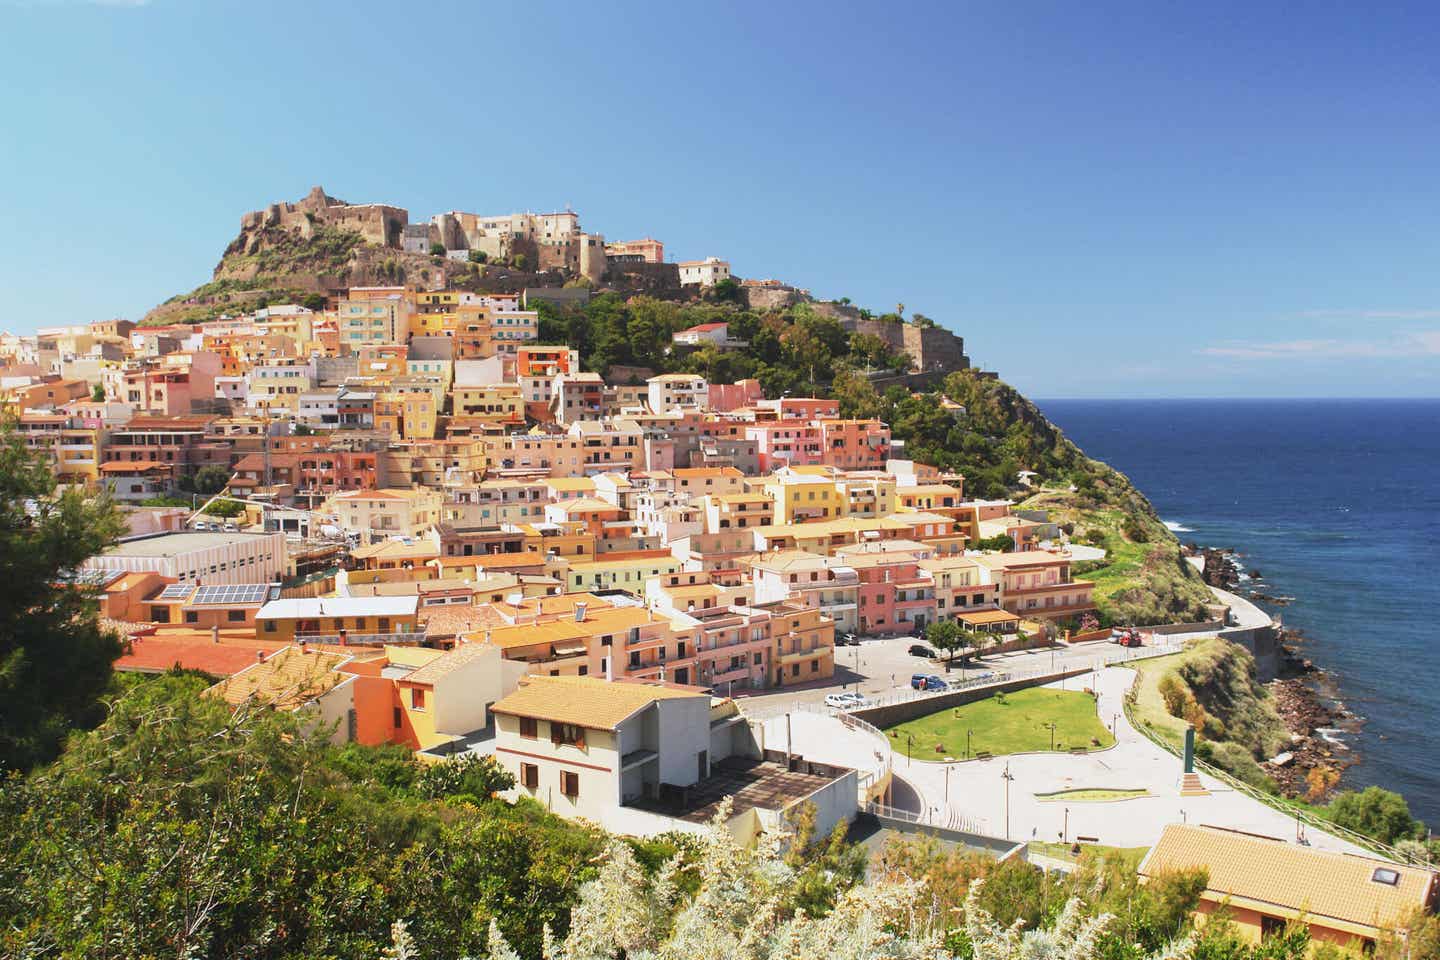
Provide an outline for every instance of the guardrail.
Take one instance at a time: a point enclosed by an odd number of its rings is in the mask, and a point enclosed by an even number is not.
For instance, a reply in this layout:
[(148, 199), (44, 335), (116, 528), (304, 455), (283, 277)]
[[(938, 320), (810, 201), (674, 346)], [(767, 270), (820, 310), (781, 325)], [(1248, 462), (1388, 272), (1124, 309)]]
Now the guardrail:
[(921, 825), (952, 830), (987, 837), (981, 822), (947, 809), (942, 818), (933, 816), (933, 810), (922, 811), (918, 813), (873, 802), (864, 804), (864, 812), (874, 815)]
[[(1393, 861), (1429, 867), (1433, 864), (1410, 856), (1389, 845), (1318, 816), (1307, 808), (1291, 803), (1284, 797), (1266, 793), (1196, 756), (1193, 761), (1196, 769), (1237, 791), (1323, 833), (1333, 835)], [(1131, 727), (1166, 752), (1178, 758), (1183, 757), (1183, 751), (1138, 719), (1134, 712), (1136, 692), (1133, 685), (1122, 699), (1124, 713)]]

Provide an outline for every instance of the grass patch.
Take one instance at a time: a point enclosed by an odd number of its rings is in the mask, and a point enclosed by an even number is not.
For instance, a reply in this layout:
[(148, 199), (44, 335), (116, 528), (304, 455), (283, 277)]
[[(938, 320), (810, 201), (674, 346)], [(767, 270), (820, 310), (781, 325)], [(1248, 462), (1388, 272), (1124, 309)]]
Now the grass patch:
[(1149, 791), (1144, 789), (1080, 788), (1039, 794), (1034, 795), (1043, 802), (1063, 801), (1068, 802), (1107, 802), (1149, 796)]
[(939, 760), (965, 757), (968, 730), (972, 732), (969, 741), (971, 755), (984, 752), (994, 755), (1052, 750), (1052, 733), (1047, 724), (1054, 723), (1053, 741), (1056, 752), (1067, 752), (1073, 748), (1095, 749), (1112, 746), (1115, 739), (1097, 717), (1094, 699), (1087, 693), (1039, 687), (990, 698), (956, 708), (948, 708), (887, 729), (895, 750), (922, 760)]

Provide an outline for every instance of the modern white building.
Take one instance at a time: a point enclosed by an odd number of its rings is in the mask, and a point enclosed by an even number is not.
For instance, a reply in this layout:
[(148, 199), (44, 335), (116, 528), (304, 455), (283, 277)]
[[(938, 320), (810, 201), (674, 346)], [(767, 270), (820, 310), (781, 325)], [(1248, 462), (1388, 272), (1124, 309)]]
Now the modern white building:
[(183, 583), (222, 584), (267, 583), (281, 580), (287, 573), (286, 537), (282, 533), (220, 532), (184, 531), (129, 538), (85, 562), (84, 569), (158, 573)]
[(696, 285), (708, 287), (731, 277), (731, 269), (728, 261), (711, 256), (701, 260), (678, 262), (678, 266), (681, 286)]
[(701, 410), (707, 406), (709, 395), (708, 382), (702, 377), (695, 374), (674, 373), (661, 375), (647, 379), (647, 403), (654, 413), (665, 413), (674, 410)]
[(728, 829), (746, 839), (765, 829), (780, 829), (787, 811), (804, 802), (815, 803), (817, 836), (854, 817), (858, 802), (858, 778), (855, 770), (808, 762), (778, 744), (766, 745), (763, 732), (751, 727), (729, 699), (714, 699), (694, 688), (587, 677), (528, 676), (490, 709), (495, 719), (494, 757), (517, 779), (510, 795), (532, 797), (560, 816), (589, 819), (615, 832), (637, 835), (703, 829), (727, 796), (733, 803)]

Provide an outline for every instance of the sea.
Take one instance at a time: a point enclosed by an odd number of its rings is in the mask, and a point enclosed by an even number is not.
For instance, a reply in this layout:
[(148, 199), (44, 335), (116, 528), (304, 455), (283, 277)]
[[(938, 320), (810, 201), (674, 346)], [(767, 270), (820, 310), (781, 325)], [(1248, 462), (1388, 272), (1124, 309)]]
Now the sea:
[(1353, 789), (1375, 784), (1404, 794), (1413, 814), (1440, 831), (1440, 685), (1436, 679), (1440, 641), (1440, 399), (1310, 400), (1067, 400), (1036, 401), (1045, 414), (1089, 454), (1127, 474), (1152, 502), (1160, 516), (1182, 541), (1238, 551), (1242, 568), (1260, 573), (1259, 580), (1241, 585), (1294, 601), (1266, 608), (1305, 635), (1302, 653), (1330, 675), (1341, 701), (1365, 721), (1356, 732), (1325, 731), (1359, 760), (1346, 771), (1342, 786)]

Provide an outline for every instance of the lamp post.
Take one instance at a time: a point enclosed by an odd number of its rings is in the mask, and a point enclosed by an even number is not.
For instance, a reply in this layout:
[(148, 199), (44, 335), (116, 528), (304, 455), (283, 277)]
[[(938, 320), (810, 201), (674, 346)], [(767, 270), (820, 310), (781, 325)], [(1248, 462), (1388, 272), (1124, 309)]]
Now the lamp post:
[(1050, 731), (1050, 750), (1054, 752), (1055, 746), (1055, 739), (1056, 723), (1052, 721), (1042, 725)]
[(951, 771), (951, 766), (947, 763), (945, 770), (945, 776), (944, 797), (948, 809), (948, 796), (949, 778)]
[(908, 733), (906, 734), (907, 746), (907, 768), (913, 764), (913, 749), (912, 745), (913, 739), (912, 734)]
[(973, 729), (967, 729), (967, 736), (966, 759), (968, 760), (971, 756), (971, 741), (973, 733)]
[(1068, 806), (1064, 810), (1064, 814), (1062, 824), (1062, 843), (1068, 843)]
[(1005, 840), (1010, 840), (1009, 797), (1010, 783), (1014, 778), (1010, 771), (1008, 761), (1002, 776), (1005, 792), (1004, 797), (1005, 833)]

